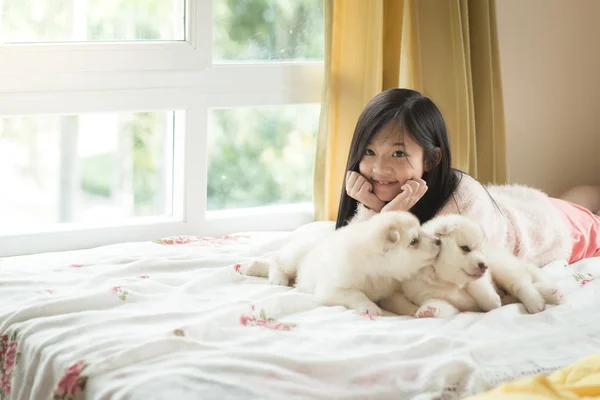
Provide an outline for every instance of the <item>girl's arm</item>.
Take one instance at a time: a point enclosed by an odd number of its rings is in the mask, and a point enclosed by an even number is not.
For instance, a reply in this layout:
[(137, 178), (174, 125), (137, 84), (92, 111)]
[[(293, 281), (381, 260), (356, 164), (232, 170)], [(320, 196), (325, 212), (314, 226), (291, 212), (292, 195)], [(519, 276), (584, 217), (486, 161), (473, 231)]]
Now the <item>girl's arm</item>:
[(349, 220), (349, 224), (353, 224), (352, 223), (365, 221), (369, 219), (376, 214), (377, 214), (377, 212), (366, 207), (362, 204), (363, 203), (358, 202), (356, 212), (353, 217)]
[(373, 192), (373, 187), (360, 173), (353, 171), (348, 171), (346, 175), (346, 181), (345, 186), (347, 195), (360, 203), (365, 205), (376, 212), (380, 212), (384, 205), (383, 201), (379, 200)]
[[(480, 183), (470, 176), (465, 174), (455, 192), (437, 215), (454, 214), (459, 214), (469, 217), (481, 226), (489, 242), (507, 247), (507, 225), (502, 214), (496, 207), (492, 199), (486, 190)], [(349, 224), (364, 221), (369, 219), (378, 212), (369, 208), (358, 202), (355, 215), (350, 219)]]
[[(347, 176), (346, 188), (347, 194), (358, 202), (357, 209), (355, 215), (350, 219), (349, 223), (364, 221), (370, 218), (375, 214), (379, 212), (396, 211), (408, 211), (413, 207), (416, 202), (420, 200), (427, 190), (427, 184), (421, 179), (410, 180), (402, 187), (403, 191), (393, 200), (386, 205), (373, 194), (371, 185), (368, 184), (367, 191), (360, 192), (352, 188), (357, 186), (355, 182), (361, 182), (360, 185), (364, 189), (366, 185), (362, 185), (362, 181), (367, 182), (365, 178), (355, 172), (349, 172)], [(357, 181), (351, 179), (358, 177)]]
[(372, 191), (372, 185), (361, 175), (357, 172), (353, 171), (348, 171), (346, 175), (345, 187), (347, 195), (357, 201), (357, 207), (354, 215), (348, 222), (348, 224), (369, 220), (374, 215), (381, 211), (384, 205), (382, 201), (378, 199)]

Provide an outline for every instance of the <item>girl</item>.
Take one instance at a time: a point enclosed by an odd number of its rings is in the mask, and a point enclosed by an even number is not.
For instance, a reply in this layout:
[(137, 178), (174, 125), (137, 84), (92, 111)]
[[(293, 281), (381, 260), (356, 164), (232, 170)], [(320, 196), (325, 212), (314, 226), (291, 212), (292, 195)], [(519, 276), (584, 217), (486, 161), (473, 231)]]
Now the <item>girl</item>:
[[(554, 199), (535, 189), (519, 185), (483, 186), (469, 175), (451, 167), (450, 149), (444, 120), (439, 110), (431, 100), (415, 91), (406, 89), (390, 89), (375, 96), (362, 112), (356, 126), (348, 157), (345, 187), (342, 191), (336, 225), (337, 229), (350, 222), (367, 219), (375, 213), (393, 210), (409, 210), (424, 223), (435, 216), (452, 213), (466, 215), (480, 224), (491, 242), (504, 246), (518, 257), (542, 266), (554, 260), (564, 259), (572, 263), (588, 257), (600, 256), (600, 218), (585, 208), (563, 200)], [(600, 203), (600, 188), (596, 188), (587, 193), (597, 193), (598, 199), (590, 199)]]

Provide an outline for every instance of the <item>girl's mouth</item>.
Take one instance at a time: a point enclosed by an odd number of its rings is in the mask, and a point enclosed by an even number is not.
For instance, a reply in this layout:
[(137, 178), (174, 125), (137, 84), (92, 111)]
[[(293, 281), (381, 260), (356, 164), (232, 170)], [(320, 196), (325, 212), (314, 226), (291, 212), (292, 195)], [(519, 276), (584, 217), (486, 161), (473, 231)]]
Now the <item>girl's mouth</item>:
[(398, 182), (396, 181), (378, 180), (374, 180), (373, 182), (378, 185), (381, 186), (390, 186)]

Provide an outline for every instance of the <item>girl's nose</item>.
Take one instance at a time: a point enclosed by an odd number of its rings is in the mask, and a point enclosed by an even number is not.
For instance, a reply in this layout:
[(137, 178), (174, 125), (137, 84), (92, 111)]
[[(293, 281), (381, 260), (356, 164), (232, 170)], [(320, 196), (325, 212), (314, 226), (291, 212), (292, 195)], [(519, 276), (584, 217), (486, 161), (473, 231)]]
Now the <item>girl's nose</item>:
[(377, 159), (374, 164), (373, 168), (375, 173), (376, 172), (383, 173), (388, 173), (391, 169), (389, 163), (383, 160), (379, 159)]

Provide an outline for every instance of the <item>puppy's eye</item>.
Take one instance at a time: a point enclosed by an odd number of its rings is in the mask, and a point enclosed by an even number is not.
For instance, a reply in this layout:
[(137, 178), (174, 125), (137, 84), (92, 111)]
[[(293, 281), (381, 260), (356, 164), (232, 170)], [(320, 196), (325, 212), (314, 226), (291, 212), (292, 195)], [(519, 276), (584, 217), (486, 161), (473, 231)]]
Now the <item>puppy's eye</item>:
[(419, 242), (420, 241), (416, 238), (414, 239), (410, 242), (411, 247), (412, 246), (414, 246), (418, 244)]
[(469, 246), (462, 246), (460, 247), (463, 252), (467, 253), (471, 252), (471, 250)]

